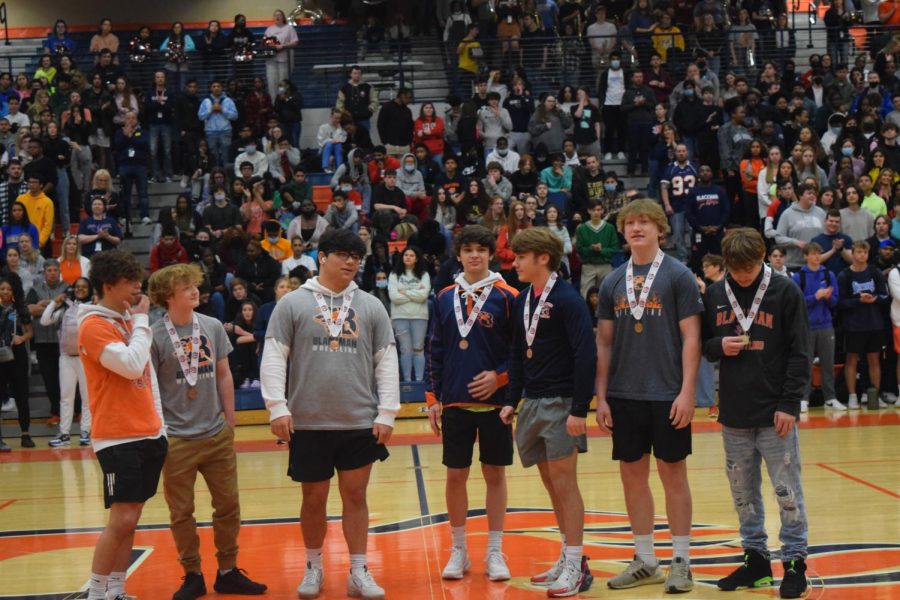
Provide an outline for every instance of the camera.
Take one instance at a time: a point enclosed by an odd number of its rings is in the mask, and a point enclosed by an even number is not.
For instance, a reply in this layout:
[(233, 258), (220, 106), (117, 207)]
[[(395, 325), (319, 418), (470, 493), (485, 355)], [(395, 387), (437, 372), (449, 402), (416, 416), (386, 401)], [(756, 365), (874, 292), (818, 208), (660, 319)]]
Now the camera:
[(859, 10), (848, 11), (848, 21), (853, 24), (860, 24), (864, 23), (864, 18), (863, 11)]

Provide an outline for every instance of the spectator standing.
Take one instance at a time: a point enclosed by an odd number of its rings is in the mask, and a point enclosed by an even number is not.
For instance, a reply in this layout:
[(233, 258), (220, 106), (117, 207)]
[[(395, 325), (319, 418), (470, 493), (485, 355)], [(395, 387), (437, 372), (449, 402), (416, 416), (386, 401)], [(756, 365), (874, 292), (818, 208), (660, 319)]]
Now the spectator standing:
[(24, 177), (24, 171), (22, 161), (17, 158), (9, 159), (7, 166), (7, 179), (0, 184), (0, 225), (5, 225), (9, 223), (10, 212), (12, 205), (22, 193), (26, 192), (27, 186), (27, 182)]
[(586, 32), (591, 50), (591, 61), (595, 72), (600, 73), (609, 63), (610, 54), (618, 45), (616, 24), (606, 20), (607, 10), (605, 5), (597, 4), (594, 10), (595, 22), (588, 26)]
[(556, 97), (552, 94), (544, 93), (540, 98), (539, 103), (529, 123), (532, 148), (536, 149), (542, 144), (548, 154), (561, 153), (563, 148), (563, 142), (565, 138), (565, 131), (572, 126), (572, 119), (570, 115), (560, 109)]
[(686, 213), (689, 196), (696, 183), (699, 174), (695, 166), (689, 162), (688, 149), (685, 144), (678, 144), (675, 148), (675, 160), (666, 167), (660, 181), (662, 205), (670, 223), (672, 244), (674, 244), (676, 257), (682, 262), (687, 262), (690, 256), (690, 245), (687, 240), (689, 233)]
[(526, 89), (524, 81), (518, 77), (513, 81), (512, 92), (504, 101), (503, 106), (509, 112), (513, 127), (508, 137), (513, 149), (521, 155), (530, 151), (530, 135), (528, 127), (530, 120), (535, 108), (533, 99), (529, 90)]
[(89, 258), (96, 252), (114, 249), (120, 243), (123, 236), (115, 219), (108, 216), (106, 212), (106, 205), (103, 197), (96, 197), (91, 200), (91, 213), (80, 223), (78, 231), (78, 242), (81, 246), (83, 256)]
[(785, 210), (778, 221), (775, 239), (776, 243), (784, 247), (786, 251), (786, 264), (789, 269), (796, 270), (803, 266), (805, 262), (802, 251), (808, 242), (824, 231), (825, 211), (820, 207), (815, 205), (816, 199), (816, 188), (810, 184), (801, 184), (798, 189), (798, 200)]
[(391, 317), (400, 354), (400, 369), (404, 381), (422, 381), (425, 375), (425, 363), (424, 346), (428, 323), (428, 307), (427, 303), (431, 289), (431, 282), (419, 250), (414, 247), (407, 247), (395, 264), (389, 276), (389, 294), (392, 308)]
[(481, 45), (477, 40), (479, 33), (479, 26), (473, 22), (467, 26), (465, 36), (460, 40), (455, 49), (457, 60), (457, 70), (456, 93), (463, 98), (468, 97), (472, 89), (475, 78), (479, 72), (479, 62), (484, 56), (484, 51)]
[(99, 24), (99, 30), (90, 40), (89, 52), (95, 55), (95, 62), (99, 61), (99, 54), (102, 50), (106, 49), (110, 51), (114, 57), (118, 53), (120, 42), (119, 38), (112, 32), (112, 24), (110, 19), (106, 18), (102, 18)]
[[(59, 364), (60, 357), (59, 336), (57, 329), (37, 323), (33, 325), (33, 341), (30, 347), (35, 353), (50, 405), (50, 417), (48, 424), (58, 424), (60, 420), (60, 389)], [(34, 284), (26, 294), (25, 303), (33, 321), (39, 320), (44, 311), (53, 299), (68, 291), (68, 285), (61, 280), (59, 264), (56, 259), (47, 259), (43, 265), (43, 272), (34, 279)]]
[(604, 129), (604, 140), (603, 145), (606, 152), (604, 159), (610, 162), (614, 152), (619, 160), (625, 160), (625, 150), (627, 143), (627, 121), (621, 107), (627, 84), (626, 75), (621, 62), (621, 52), (613, 51), (610, 55), (610, 64), (608, 69), (601, 74), (598, 89), (598, 98), (601, 104)]
[(170, 33), (160, 46), (160, 51), (166, 53), (166, 58), (165, 69), (170, 72), (174, 73), (174, 84), (176, 89), (182, 89), (184, 82), (185, 76), (188, 70), (188, 53), (196, 51), (195, 45), (192, 38), (184, 30), (184, 25), (180, 22), (176, 22), (172, 24)]
[(253, 61), (246, 60), (247, 56), (252, 53), (256, 35), (247, 27), (246, 20), (246, 16), (242, 14), (236, 14), (233, 20), (234, 25), (228, 40), (228, 45), (234, 57), (235, 63), (235, 76), (240, 83), (246, 83), (252, 76), (254, 69)]
[(688, 223), (694, 232), (690, 255), (690, 265), (695, 273), (702, 272), (703, 258), (709, 255), (721, 256), (721, 242), (729, 217), (730, 206), (721, 187), (714, 183), (712, 168), (708, 165), (701, 165), (698, 171), (698, 183), (689, 191), (685, 204), (685, 211)]
[(612, 258), (619, 250), (619, 244), (615, 226), (603, 218), (604, 212), (602, 203), (597, 199), (588, 199), (587, 208), (589, 220), (577, 226), (575, 233), (575, 248), (581, 261), (581, 276), (580, 283), (581, 295), (586, 298), (590, 288), (599, 288), (603, 280), (612, 270)]
[(283, 128), (288, 131), (292, 146), (300, 148), (300, 139), (302, 128), (302, 118), (303, 100), (293, 83), (286, 79), (280, 82), (274, 102), (273, 113)]
[(849, 236), (854, 242), (866, 240), (874, 234), (874, 220), (872, 213), (862, 207), (863, 192), (857, 184), (850, 184), (844, 191), (844, 201), (848, 205), (840, 210), (841, 220), (841, 232)]
[(620, 108), (622, 115), (627, 119), (628, 158), (627, 171), (628, 175), (634, 175), (639, 166), (641, 174), (646, 175), (649, 169), (648, 164), (651, 141), (650, 125), (653, 121), (656, 96), (654, 91), (644, 83), (644, 73), (636, 69), (632, 74), (632, 84), (623, 96)]
[(226, 75), (227, 68), (226, 57), (228, 46), (228, 39), (222, 31), (220, 21), (213, 19), (208, 22), (206, 29), (196, 42), (197, 50), (201, 57), (201, 62), (204, 72), (209, 73), (218, 78)]
[(148, 176), (147, 170), (149, 143), (138, 121), (138, 117), (136, 112), (131, 111), (126, 114), (124, 125), (116, 134), (114, 143), (115, 155), (122, 184), (121, 200), (125, 222), (125, 237), (131, 237), (131, 199), (132, 187), (136, 188), (139, 200), (139, 207), (141, 220), (144, 225), (148, 225), (152, 222), (149, 216)]
[(274, 23), (266, 28), (264, 34), (265, 38), (274, 37), (277, 42), (275, 46), (275, 55), (266, 60), (266, 78), (268, 82), (268, 91), (270, 98), (276, 95), (279, 82), (286, 79), (290, 81), (293, 61), (293, 48), (299, 45), (299, 40), (295, 28), (287, 22), (284, 12), (280, 9), (273, 12)]
[(58, 260), (60, 267), (61, 280), (72, 287), (78, 278), (88, 278), (90, 266), (90, 261), (81, 254), (81, 245), (78, 240), (78, 236), (70, 234), (65, 237), (61, 246), (61, 252)]
[(33, 240), (39, 248), (44, 248), (48, 242), (52, 233), (54, 224), (54, 208), (52, 200), (44, 193), (44, 181), (37, 172), (27, 177), (28, 191), (17, 197), (16, 202), (21, 204), (25, 209), (28, 216), (28, 221), (37, 228), (39, 236), (37, 240)]
[(349, 112), (357, 126), (369, 130), (371, 117), (378, 108), (378, 98), (371, 85), (362, 81), (362, 69), (358, 64), (350, 67), (350, 76), (348, 82), (339, 89), (335, 107), (340, 110)]
[(432, 160), (440, 166), (442, 163), (445, 146), (444, 142), (445, 126), (444, 120), (436, 114), (434, 104), (430, 102), (422, 103), (419, 116), (414, 123), (414, 140), (416, 144), (421, 143), (425, 145)]
[[(29, 355), (27, 342), (33, 338), (32, 318), (24, 303), (24, 298), (15, 296), (22, 290), (16, 290), (13, 280), (8, 277), (0, 276), (0, 351), (7, 359), (0, 363), (0, 372), (15, 402), (21, 434), (21, 448), (34, 448), (35, 445), (29, 433), (30, 423), (29, 386), (28, 382), (29, 366)], [(9, 251), (19, 255), (14, 248)]]
[(216, 79), (210, 85), (210, 96), (203, 100), (200, 104), (197, 115), (200, 120), (204, 122), (204, 131), (209, 147), (210, 154), (216, 159), (216, 165), (222, 167), (229, 165), (228, 152), (232, 135), (232, 123), (238, 119), (238, 111), (233, 100), (224, 94), (222, 83)]
[(413, 139), (413, 128), (414, 122), (409, 105), (412, 99), (412, 92), (409, 88), (401, 87), (397, 92), (395, 99), (384, 104), (379, 112), (377, 126), (380, 139), (388, 155), (399, 156), (407, 152)]
[(172, 149), (173, 139), (174, 109), (174, 96), (167, 87), (165, 71), (157, 71), (154, 75), (153, 85), (145, 95), (144, 105), (149, 127), (149, 139), (151, 171), (154, 175), (157, 182), (163, 183), (171, 180), (173, 176)]
[[(259, 137), (265, 133), (266, 126), (273, 113), (272, 96), (266, 92), (262, 78), (256, 77), (253, 81), (253, 88), (245, 96), (243, 105), (244, 111), (244, 122), (251, 127), (254, 136)], [(280, 84), (276, 82), (276, 92)]]
[(726, 192), (734, 214), (738, 214), (742, 209), (738, 204), (741, 189), (740, 170), (740, 163), (752, 138), (750, 131), (743, 125), (746, 114), (745, 107), (739, 103), (733, 103), (729, 110), (730, 120), (719, 128), (717, 132), (719, 155), (724, 175)]

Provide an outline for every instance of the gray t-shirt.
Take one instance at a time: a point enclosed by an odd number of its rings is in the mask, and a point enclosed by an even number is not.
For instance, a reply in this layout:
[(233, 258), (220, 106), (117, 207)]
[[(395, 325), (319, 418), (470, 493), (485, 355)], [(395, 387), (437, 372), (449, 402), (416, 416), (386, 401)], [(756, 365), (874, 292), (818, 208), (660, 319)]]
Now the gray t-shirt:
[[(151, 350), (151, 361), (156, 372), (165, 420), (170, 438), (202, 439), (214, 436), (221, 430), (225, 423), (223, 408), (218, 394), (216, 378), (216, 365), (219, 360), (228, 356), (233, 349), (222, 324), (215, 318), (196, 313), (200, 326), (200, 348), (197, 387), (198, 396), (192, 400), (187, 397), (187, 385), (163, 319), (156, 321), (151, 327), (153, 338)], [(186, 354), (190, 359), (192, 324), (176, 326), (176, 330)]]
[[(335, 350), (331, 348), (329, 331), (311, 290), (303, 287), (284, 296), (276, 305), (269, 322), (266, 337), (277, 341), (290, 349), (288, 364), (287, 403), (292, 415), (295, 430), (355, 430), (371, 428), (377, 415), (377, 395), (375, 373), (375, 355), (394, 343), (391, 320), (382, 303), (371, 295), (356, 289)], [(325, 301), (332, 309), (332, 318), (336, 320), (344, 296), (323, 293)]]
[[(663, 261), (655, 279), (640, 322), (643, 329), (640, 334), (635, 331), (636, 320), (632, 317), (625, 290), (626, 262), (605, 278), (601, 284), (598, 311), (599, 320), (614, 320), (614, 345), (611, 360), (607, 394), (608, 398), (673, 402), (682, 389), (682, 338), (678, 322), (703, 311), (702, 299), (694, 276), (688, 268), (668, 255)], [(643, 283), (651, 265), (634, 265), (635, 295), (639, 298)]]

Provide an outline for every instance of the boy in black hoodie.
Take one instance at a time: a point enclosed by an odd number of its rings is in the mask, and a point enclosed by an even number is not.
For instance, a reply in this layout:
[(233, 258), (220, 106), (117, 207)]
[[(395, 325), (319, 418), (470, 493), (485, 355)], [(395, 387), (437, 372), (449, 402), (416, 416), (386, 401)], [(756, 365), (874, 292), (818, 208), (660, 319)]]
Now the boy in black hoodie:
[(764, 263), (765, 243), (758, 231), (742, 227), (729, 232), (722, 242), (723, 255), (729, 275), (708, 287), (704, 300), (703, 353), (709, 361), (720, 361), (719, 421), (722, 426), (727, 475), (740, 524), (744, 557), (744, 564), (716, 584), (723, 591), (768, 586), (773, 582), (760, 487), (760, 457), (765, 460), (778, 503), (781, 521), (780, 537), (784, 576), (779, 590), (781, 598), (800, 598), (807, 589), (805, 560), (808, 552), (808, 525), (800, 473), (799, 441), (795, 424), (810, 381), (809, 340), (810, 332), (803, 293), (789, 278), (776, 276)]

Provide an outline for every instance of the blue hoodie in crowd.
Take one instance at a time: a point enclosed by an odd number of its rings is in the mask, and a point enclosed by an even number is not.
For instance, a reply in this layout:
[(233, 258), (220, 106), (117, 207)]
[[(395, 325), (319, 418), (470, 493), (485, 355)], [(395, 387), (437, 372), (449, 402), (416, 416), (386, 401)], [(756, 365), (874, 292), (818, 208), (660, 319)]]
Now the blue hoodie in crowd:
[[(806, 303), (810, 326), (811, 330), (819, 330), (832, 328), (832, 310), (837, 306), (839, 293), (836, 276), (829, 270), (821, 265), (817, 271), (812, 271), (805, 264), (800, 270), (792, 275), (793, 280), (802, 290)], [(818, 290), (827, 288), (832, 287), (832, 295), (827, 299), (817, 299), (815, 296)]]

